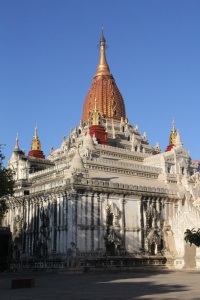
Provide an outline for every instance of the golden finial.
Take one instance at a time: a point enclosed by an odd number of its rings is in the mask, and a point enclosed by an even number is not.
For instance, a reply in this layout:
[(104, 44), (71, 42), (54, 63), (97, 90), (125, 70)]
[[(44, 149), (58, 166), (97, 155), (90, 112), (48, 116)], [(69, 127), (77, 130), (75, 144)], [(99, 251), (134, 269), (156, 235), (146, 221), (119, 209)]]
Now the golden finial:
[(175, 122), (173, 117), (172, 124), (172, 132), (175, 132)]
[(37, 139), (38, 137), (38, 129), (36, 124), (35, 131), (34, 139)]
[(32, 141), (31, 150), (41, 150), (41, 145), (40, 141), (38, 137), (38, 130), (37, 125), (36, 125), (33, 138), (34, 138)]
[(95, 76), (102, 75), (111, 75), (110, 72), (108, 64), (106, 58), (105, 50), (106, 46), (106, 40), (104, 36), (104, 29), (102, 25), (102, 34), (100, 40), (100, 58), (99, 62)]
[(100, 123), (100, 113), (98, 111), (96, 98), (95, 97), (95, 102), (93, 111), (92, 116), (92, 125), (99, 125)]
[(176, 132), (174, 119), (173, 117), (172, 124), (172, 128), (169, 141), (169, 145), (174, 144), (175, 144), (177, 135), (177, 130)]

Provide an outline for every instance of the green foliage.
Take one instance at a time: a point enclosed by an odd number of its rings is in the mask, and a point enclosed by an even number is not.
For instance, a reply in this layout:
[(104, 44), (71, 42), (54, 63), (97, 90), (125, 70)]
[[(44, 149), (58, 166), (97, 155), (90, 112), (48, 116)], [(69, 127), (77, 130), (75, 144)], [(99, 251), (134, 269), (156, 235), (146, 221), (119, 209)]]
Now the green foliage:
[(3, 167), (3, 161), (5, 158), (2, 152), (2, 146), (0, 143), (0, 218), (3, 216), (7, 209), (6, 202), (6, 197), (4, 198), (1, 197), (8, 195), (13, 195), (14, 193), (14, 182), (13, 177), (14, 173), (11, 169)]
[(200, 228), (198, 229), (193, 228), (192, 230), (187, 229), (185, 233), (185, 238), (184, 238), (187, 243), (190, 243), (190, 245), (194, 244), (195, 245), (198, 247), (200, 247)]

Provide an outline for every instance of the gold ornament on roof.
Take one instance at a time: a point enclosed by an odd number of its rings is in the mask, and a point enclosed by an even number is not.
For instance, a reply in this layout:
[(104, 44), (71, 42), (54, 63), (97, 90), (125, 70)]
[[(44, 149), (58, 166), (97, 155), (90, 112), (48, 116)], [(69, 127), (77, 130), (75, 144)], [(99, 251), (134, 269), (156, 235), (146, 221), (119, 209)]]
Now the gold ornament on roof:
[(95, 106), (94, 100), (95, 98), (98, 107), (98, 111), (103, 119), (108, 118), (113, 118), (120, 121), (122, 117), (124, 120), (126, 117), (124, 101), (122, 96), (120, 92), (110, 71), (106, 58), (106, 52), (105, 54), (106, 46), (106, 41), (103, 32), (102, 28), (102, 34), (100, 40), (100, 57), (99, 62), (96, 73), (94, 76), (91, 87), (85, 99), (84, 105), (83, 107), (82, 122), (85, 123), (90, 119)]
[(101, 117), (99, 112), (98, 111), (96, 99), (95, 98), (95, 103), (94, 108), (91, 119), (92, 119), (92, 125), (99, 125), (101, 121)]
[(174, 144), (175, 144), (177, 135), (177, 132), (175, 128), (175, 123), (173, 118), (172, 124), (172, 128), (169, 141), (169, 145)]
[(95, 76), (95, 77), (101, 75), (109, 75), (109, 76), (111, 75), (108, 64), (106, 58), (105, 50), (106, 48), (106, 40), (103, 34), (103, 26), (102, 28), (102, 34), (100, 40), (100, 58), (99, 62)]
[(38, 130), (36, 125), (35, 129), (35, 133), (33, 138), (34, 138), (32, 141), (31, 150), (41, 150), (41, 145), (40, 141), (38, 137), (38, 132), (37, 134)]

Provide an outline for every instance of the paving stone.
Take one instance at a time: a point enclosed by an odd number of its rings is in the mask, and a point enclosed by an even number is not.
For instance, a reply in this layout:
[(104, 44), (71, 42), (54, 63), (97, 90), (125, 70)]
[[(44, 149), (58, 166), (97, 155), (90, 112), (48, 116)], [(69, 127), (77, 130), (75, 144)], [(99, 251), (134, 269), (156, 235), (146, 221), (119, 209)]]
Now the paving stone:
[[(140, 300), (145, 299), (152, 300), (156, 299), (169, 300), (185, 299), (190, 300), (199, 300), (199, 281), (200, 271), (193, 271), (189, 270), (177, 271), (172, 270), (168, 271), (161, 271), (139, 270), (136, 272), (105, 272), (75, 273), (59, 272), (45, 273), (38, 272), (30, 273), (0, 273), (0, 299), (3, 300), (41, 300), (62, 300), (66, 299), (75, 300), (95, 300), (119, 299), (128, 300)], [(27, 278), (27, 274), (31, 278), (35, 278), (35, 287), (32, 289), (19, 289), (15, 290), (10, 288), (12, 279), (22, 278)]]

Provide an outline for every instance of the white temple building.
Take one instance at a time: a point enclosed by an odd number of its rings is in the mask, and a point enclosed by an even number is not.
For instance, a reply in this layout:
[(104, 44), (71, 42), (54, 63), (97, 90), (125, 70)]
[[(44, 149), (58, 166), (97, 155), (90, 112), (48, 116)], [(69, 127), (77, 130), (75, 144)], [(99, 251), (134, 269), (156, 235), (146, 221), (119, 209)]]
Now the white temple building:
[(130, 124), (126, 115), (124, 100), (110, 72), (105, 53), (105, 39), (102, 33), (100, 41), (100, 60), (89, 91), (84, 102), (81, 122), (62, 142), (59, 149), (52, 149), (50, 154), (46, 159), (43, 153), (36, 128), (30, 151), (27, 156), (19, 147), (18, 138), (8, 165), (15, 171), (15, 195), (7, 200), (8, 210), (3, 221), (4, 226), (10, 226), (13, 242), (12, 247), (14, 260), (25, 257), (51, 260), (52, 255), (58, 257), (66, 266), (70, 267), (82, 262), (86, 259), (92, 264), (94, 258), (101, 261), (101, 257), (112, 257), (112, 261), (123, 256), (123, 261), (130, 265), (145, 264), (166, 264), (176, 268), (191, 267), (200, 267), (200, 250), (185, 244), (184, 237), (184, 232), (189, 229), (200, 227), (200, 174), (198, 170), (198, 162), (192, 160), (189, 153), (184, 147), (179, 134), (173, 121), (170, 140), (165, 152), (161, 151), (158, 143), (154, 146), (150, 146), (146, 133), (140, 134), (138, 127)]

